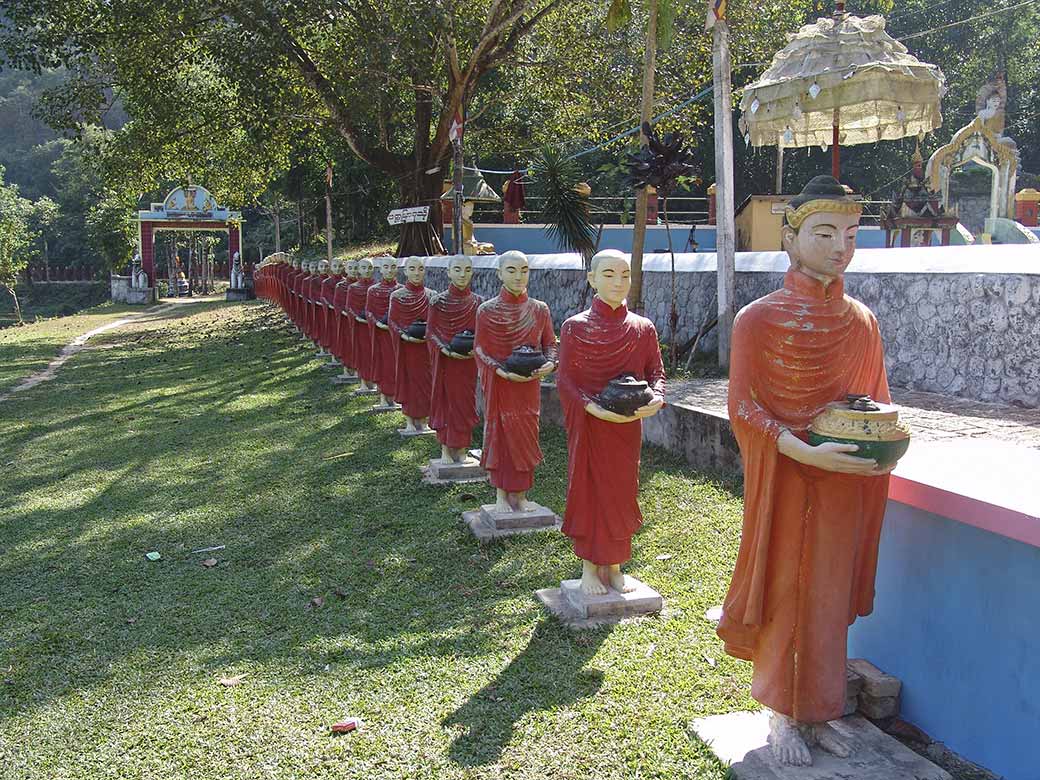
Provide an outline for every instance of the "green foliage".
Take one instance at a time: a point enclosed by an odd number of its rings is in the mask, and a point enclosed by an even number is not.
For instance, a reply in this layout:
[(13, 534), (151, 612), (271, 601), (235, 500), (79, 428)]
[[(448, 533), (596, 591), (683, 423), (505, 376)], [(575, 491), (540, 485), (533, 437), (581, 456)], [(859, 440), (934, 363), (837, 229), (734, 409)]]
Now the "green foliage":
[(558, 150), (546, 146), (532, 168), (532, 174), (545, 199), (539, 220), (547, 224), (547, 233), (562, 249), (579, 252), (588, 259), (595, 249), (596, 227), (591, 223), (588, 198), (579, 193), (576, 188), (581, 182), (579, 169), (574, 161)]
[(32, 203), (19, 196), (17, 186), (5, 184), (3, 180), (4, 171), (0, 167), (0, 285), (6, 288), (13, 296), (13, 289), (19, 273), (26, 267), (28, 250), (34, 237), (29, 223), (32, 213)]

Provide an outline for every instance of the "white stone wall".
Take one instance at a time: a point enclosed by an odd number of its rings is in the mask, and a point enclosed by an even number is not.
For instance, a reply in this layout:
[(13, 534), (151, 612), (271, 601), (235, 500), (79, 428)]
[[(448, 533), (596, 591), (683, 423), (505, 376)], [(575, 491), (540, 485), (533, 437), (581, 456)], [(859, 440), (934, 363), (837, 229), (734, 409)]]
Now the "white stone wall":
[[(1040, 406), (1040, 245), (1008, 245), (859, 250), (846, 276), (846, 293), (863, 301), (877, 315), (886, 347), (886, 364), (892, 385), (1034, 408)], [(590, 296), (578, 255), (532, 255), (529, 294), (549, 304), (557, 328), (570, 316), (588, 306)], [(676, 286), (679, 317), (676, 332), (680, 341), (688, 340), (715, 309), (715, 254), (676, 255)], [(780, 287), (788, 264), (786, 253), (742, 253), (737, 256), (736, 294), (739, 307)], [(644, 258), (644, 298), (646, 315), (653, 320), (663, 341), (672, 341), (669, 319), (671, 291), (670, 256), (652, 255)], [(488, 298), (498, 293), (499, 284), (495, 272), (497, 257), (474, 258), (474, 290)], [(447, 287), (446, 256), (427, 260), (427, 286), (440, 290)], [(700, 344), (706, 352), (716, 348), (714, 332)]]

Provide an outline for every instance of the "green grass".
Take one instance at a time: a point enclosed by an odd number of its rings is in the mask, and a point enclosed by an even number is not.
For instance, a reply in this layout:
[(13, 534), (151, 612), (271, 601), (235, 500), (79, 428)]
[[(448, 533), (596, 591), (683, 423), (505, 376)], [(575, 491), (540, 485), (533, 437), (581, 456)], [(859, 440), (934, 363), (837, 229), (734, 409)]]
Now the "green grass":
[[(689, 721), (703, 715), (748, 707), (749, 666), (726, 657), (703, 613), (723, 599), (740, 533), (740, 502), (730, 481), (694, 474), (659, 449), (644, 451), (642, 501), (646, 519), (627, 569), (666, 596), (665, 614), (594, 631), (572, 631), (544, 613), (532, 593), (580, 571), (565, 537), (541, 533), (481, 548), (463, 528), (458, 513), (492, 498), (487, 485), (432, 488), (419, 483), (419, 468), (437, 447), (431, 439), (402, 441), (393, 430), (402, 420), (357, 414), (371, 401), (348, 398), (268, 305), (184, 306), (175, 318), (134, 323), (96, 338), (121, 347), (83, 352), (65, 365), (56, 379), (0, 404), (0, 778), (254, 780), (258, 778), (524, 778), (724, 778), (725, 770), (690, 733)], [(531, 497), (561, 511), (565, 492), (566, 443), (559, 428), (543, 429), (545, 456)], [(361, 732), (333, 737), (327, 726), (348, 715), (364, 719)], [(240, 686), (223, 687), (220, 678), (242, 674)], [(55, 336), (42, 326), (34, 326), (45, 343)], [(220, 562), (210, 570), (200, 565), (211, 554)], [(146, 561), (149, 550), (162, 552), (161, 562)], [(226, 544), (216, 554), (191, 551)]]
[(128, 312), (140, 311), (140, 307), (109, 303), (104, 303), (75, 315), (45, 320), (31, 324), (0, 329), (0, 394), (31, 374), (45, 367), (61, 351), (59, 350), (78, 336), (118, 318)]

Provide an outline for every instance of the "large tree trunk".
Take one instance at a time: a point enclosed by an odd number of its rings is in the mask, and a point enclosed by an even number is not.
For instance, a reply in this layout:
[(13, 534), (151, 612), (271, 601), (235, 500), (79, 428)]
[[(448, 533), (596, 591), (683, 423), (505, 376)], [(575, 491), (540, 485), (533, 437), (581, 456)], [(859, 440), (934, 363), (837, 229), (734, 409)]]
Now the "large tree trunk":
[(426, 174), (425, 169), (416, 176), (419, 180), (417, 186), (413, 177), (406, 178), (401, 184), (401, 207), (421, 205), (430, 205), (429, 221), (403, 224), (396, 253), (398, 257), (443, 255), (445, 251), (441, 238), (441, 217), (440, 198), (442, 186), (442, 174), (439, 170), (433, 174)]
[(18, 323), (21, 324), (24, 322), (21, 311), (20, 306), (16, 292), (13, 286), (4, 285), (4, 289), (10, 294), (13, 300), (14, 312), (16, 316)]

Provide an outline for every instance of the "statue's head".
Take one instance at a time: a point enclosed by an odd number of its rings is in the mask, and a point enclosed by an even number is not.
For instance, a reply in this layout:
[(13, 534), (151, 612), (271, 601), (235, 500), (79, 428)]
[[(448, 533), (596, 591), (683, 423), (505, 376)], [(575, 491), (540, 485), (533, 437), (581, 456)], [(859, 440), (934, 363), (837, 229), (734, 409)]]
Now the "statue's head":
[(380, 272), (381, 278), (384, 280), (397, 279), (398, 262), (396, 257), (389, 256), (376, 257), (376, 265)]
[(631, 286), (631, 272), (630, 261), (627, 255), (618, 250), (609, 249), (598, 252), (591, 258), (589, 271), (587, 277), (589, 283), (603, 301), (615, 309), (625, 301)]
[(337, 275), (341, 275), (343, 270), (343, 263), (342, 259), (334, 257), (329, 265), (329, 269), (332, 274)]
[(301, 267), (301, 262), (298, 258), (293, 257), (290, 261), (291, 266), (295, 269), (299, 270)]
[(472, 279), (473, 271), (472, 260), (467, 255), (455, 255), (449, 261), (447, 269), (447, 273), (450, 283), (462, 290), (467, 289), (470, 285)]
[(529, 265), (527, 257), (523, 252), (516, 250), (509, 250), (498, 257), (498, 275), (504, 288), (515, 295), (520, 295), (527, 291), (529, 277)]
[(792, 267), (826, 284), (842, 277), (855, 252), (856, 237), (862, 210), (862, 204), (849, 196), (842, 185), (833, 176), (821, 175), (810, 180), (800, 194), (790, 201), (785, 212), (782, 233), (782, 243), (789, 256)]
[(417, 256), (411, 256), (406, 259), (404, 266), (404, 272), (407, 281), (414, 285), (419, 285), (423, 284), (425, 275), (425, 267), (424, 260)]
[(374, 272), (374, 266), (372, 260), (369, 258), (363, 258), (357, 261), (357, 274), (359, 279), (372, 279)]
[(467, 219), (471, 219), (475, 208), (475, 202), (471, 200), (467, 200), (463, 202), (462, 211), (463, 216)]
[(329, 260), (323, 259), (317, 262), (317, 272), (321, 274), (325, 274), (329, 272), (330, 265)]
[(358, 266), (359, 260), (355, 259), (352, 259), (345, 262), (345, 274), (350, 279), (357, 279), (359, 275), (358, 270)]

